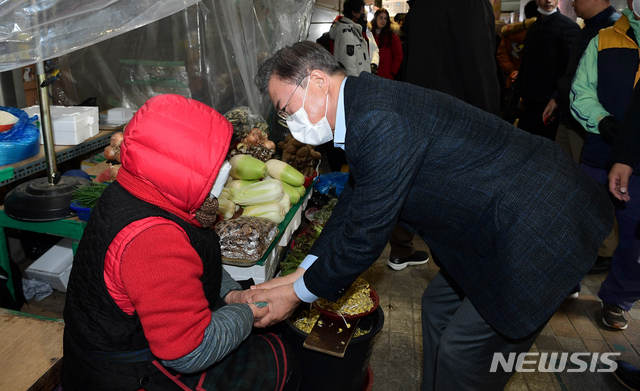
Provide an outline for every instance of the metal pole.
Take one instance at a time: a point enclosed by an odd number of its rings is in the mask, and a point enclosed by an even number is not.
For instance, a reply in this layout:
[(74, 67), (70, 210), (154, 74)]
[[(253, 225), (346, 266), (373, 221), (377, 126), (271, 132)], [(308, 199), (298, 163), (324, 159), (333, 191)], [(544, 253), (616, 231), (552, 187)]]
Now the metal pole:
[(47, 78), (43, 61), (36, 64), (37, 81), (39, 97), (40, 121), (44, 146), (44, 151), (47, 170), (47, 177), (49, 184), (54, 185), (54, 181), (57, 170), (53, 140), (53, 135), (48, 97), (48, 86), (42, 87), (43, 83)]

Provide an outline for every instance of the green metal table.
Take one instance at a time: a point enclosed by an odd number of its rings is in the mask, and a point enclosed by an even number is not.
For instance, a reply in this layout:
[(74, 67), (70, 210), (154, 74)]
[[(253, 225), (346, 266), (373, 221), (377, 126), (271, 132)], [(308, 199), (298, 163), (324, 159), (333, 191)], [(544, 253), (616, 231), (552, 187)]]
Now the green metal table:
[(8, 274), (7, 288), (15, 300), (15, 292), (11, 273), (7, 243), (4, 232), (4, 228), (11, 228), (40, 233), (55, 235), (74, 239), (72, 246), (74, 255), (77, 249), (78, 243), (82, 236), (86, 223), (78, 219), (77, 217), (47, 222), (28, 222), (13, 219), (7, 216), (4, 210), (4, 205), (0, 209), (0, 267), (5, 270)]

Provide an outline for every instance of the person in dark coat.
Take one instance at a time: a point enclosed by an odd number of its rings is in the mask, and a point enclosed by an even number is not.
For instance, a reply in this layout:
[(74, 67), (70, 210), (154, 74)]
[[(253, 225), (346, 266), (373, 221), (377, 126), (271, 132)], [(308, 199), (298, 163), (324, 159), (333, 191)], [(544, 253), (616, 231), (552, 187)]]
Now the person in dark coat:
[(423, 390), (497, 390), (505, 387), (512, 373), (490, 370), (495, 353), (528, 352), (538, 334), (572, 288), (584, 277), (597, 257), (597, 247), (613, 226), (613, 209), (606, 190), (563, 154), (555, 142), (523, 132), (497, 117), (443, 93), (366, 74), (348, 78), (333, 57), (315, 43), (301, 42), (281, 50), (261, 64), (255, 81), (262, 93), (268, 92), (279, 116), (297, 129), (295, 137), (305, 143), (310, 135), (315, 139), (333, 138), (334, 144), (344, 148), (351, 175), (331, 216), (300, 268), (292, 274), (255, 286), (252, 300), (269, 301), (270, 313), (255, 325), (266, 326), (289, 316), (301, 301), (311, 302), (320, 297), (337, 302), (352, 282), (378, 259), (397, 224), (420, 236), (437, 256), (443, 268), (428, 285), (422, 298)]
[(542, 115), (554, 117), (559, 121), (558, 131), (556, 141), (570, 157), (580, 164), (580, 153), (586, 137), (586, 130), (570, 115), (569, 98), (570, 87), (580, 60), (589, 42), (597, 35), (599, 30), (612, 26), (621, 16), (608, 0), (575, 0), (572, 4), (577, 15), (584, 20), (585, 26), (580, 32), (571, 49), (567, 67), (563, 76), (558, 80), (557, 93), (548, 103)]
[[(570, 112), (569, 91), (580, 60), (590, 41), (597, 35), (599, 30), (612, 26), (621, 16), (611, 4), (609, 0), (575, 0), (572, 4), (577, 15), (584, 20), (585, 26), (580, 32), (571, 50), (567, 67), (563, 76), (558, 80), (557, 95), (549, 101), (543, 113), (543, 117), (554, 118), (558, 123), (556, 138), (556, 143), (561, 146), (567, 155), (573, 158), (576, 163), (580, 164), (580, 157), (587, 131), (573, 117)], [(603, 273), (610, 269), (613, 254), (619, 242), (617, 225), (600, 247), (598, 259), (589, 274), (596, 274)]]
[(620, 130), (616, 136), (609, 157), (609, 164), (611, 168), (608, 175), (609, 187), (610, 191), (618, 200), (627, 202), (631, 200), (628, 190), (629, 179), (633, 173), (633, 169), (640, 160), (640, 83), (637, 83), (635, 87), (628, 107), (623, 118)]
[[(620, 201), (629, 202), (631, 197), (628, 191), (629, 184), (629, 180), (633, 172), (633, 168), (640, 159), (640, 83), (637, 83), (635, 88), (628, 107), (622, 120), (621, 127), (615, 139), (609, 158), (609, 162), (612, 167), (608, 175), (609, 187), (610, 192)], [(614, 373), (615, 377), (628, 389), (640, 389), (640, 368), (635, 367), (628, 363), (621, 360), (615, 360), (618, 366)], [(634, 6), (640, 7), (640, 1), (636, 0)], [(639, 196), (634, 193), (634, 197)], [(639, 280), (636, 284), (640, 284)]]
[(543, 114), (550, 99), (555, 96), (558, 86), (558, 80), (565, 73), (572, 47), (580, 31), (578, 24), (569, 18), (561, 14), (557, 8), (558, 0), (536, 0), (539, 7), (540, 17), (528, 29), (525, 37), (523, 58), (516, 84), (516, 95), (522, 98), (524, 109), (517, 126), (531, 133), (545, 137), (555, 141), (559, 121), (555, 120), (550, 115), (543, 119)]
[(432, 1), (418, 0), (413, 2), (405, 20), (406, 36), (405, 66), (404, 82), (446, 93), (493, 114), (500, 115), (500, 83), (498, 79), (495, 55), (495, 23), (493, 9), (490, 0), (462, 0)]

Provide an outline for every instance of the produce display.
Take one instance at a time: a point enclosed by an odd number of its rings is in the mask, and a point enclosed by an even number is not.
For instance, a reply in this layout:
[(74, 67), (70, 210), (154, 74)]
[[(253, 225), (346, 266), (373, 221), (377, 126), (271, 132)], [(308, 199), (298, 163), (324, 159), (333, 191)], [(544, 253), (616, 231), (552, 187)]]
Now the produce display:
[(229, 158), (239, 155), (248, 155), (263, 161), (270, 160), (275, 151), (276, 147), (274, 142), (268, 139), (268, 126), (264, 120), (258, 115), (253, 115), (248, 107), (243, 106), (234, 109), (228, 112), (223, 116), (232, 124), (234, 131), (234, 140), (237, 144), (230, 149), (228, 156)]
[[(110, 164), (110, 180), (112, 181), (116, 179), (117, 173), (120, 167), (121, 167), (120, 148), (123, 141), (124, 133), (122, 132), (116, 132), (111, 135), (110, 144), (104, 150), (104, 154), (105, 158)], [(114, 160), (118, 164), (113, 164)]]
[(276, 224), (268, 219), (257, 217), (250, 217), (242, 216), (235, 219), (221, 221), (216, 224), (214, 229), (220, 238), (220, 244), (223, 257), (234, 259), (241, 259), (253, 261), (258, 261), (267, 249), (278, 232)]
[[(216, 226), (216, 230), (240, 219), (251, 218), (265, 219), (277, 225), (282, 222), (293, 205), (297, 204), (306, 193), (305, 175), (291, 165), (281, 160), (271, 158), (276, 148), (275, 144), (268, 139), (268, 126), (260, 116), (252, 115), (248, 107), (239, 107), (226, 113), (225, 117), (232, 124), (234, 131), (231, 148), (227, 157), (231, 167), (228, 180), (218, 200), (218, 211), (223, 220)], [(229, 260), (237, 259), (244, 260), (259, 260), (263, 254), (257, 251), (247, 254), (246, 240), (240, 233), (221, 240), (221, 245), (224, 241), (223, 256)], [(266, 240), (266, 251), (272, 240)], [(313, 156), (308, 156), (308, 161), (313, 162)], [(309, 149), (305, 148), (306, 154), (310, 153)], [(314, 153), (319, 158), (320, 153)]]
[[(370, 296), (370, 290), (369, 283), (360, 276), (350, 287), (344, 295), (339, 299), (337, 303), (333, 303), (323, 299), (318, 299), (314, 304), (318, 305), (322, 308), (338, 314), (351, 315), (361, 314), (369, 311), (375, 306)], [(310, 309), (301, 311), (299, 315), (291, 318), (290, 321), (298, 328), (306, 333), (310, 333), (313, 327), (318, 321), (321, 312), (314, 308)], [(356, 337), (367, 334), (371, 330), (363, 330), (356, 328), (353, 337)], [(349, 329), (352, 325), (345, 320), (345, 326)]]
[(281, 160), (301, 172), (306, 177), (312, 177), (315, 169), (321, 158), (321, 153), (314, 150), (313, 146), (301, 143), (290, 135), (285, 136), (285, 140), (278, 143), (278, 147), (281, 151)]
[(92, 183), (92, 184), (80, 186), (76, 188), (72, 194), (72, 198), (71, 202), (75, 202), (79, 206), (87, 208), (93, 208), (104, 191), (107, 188), (108, 184), (104, 183)]
[(331, 215), (334, 208), (338, 201), (338, 199), (337, 198), (333, 198), (314, 215), (314, 218), (319, 224), (324, 225)]
[(267, 218), (276, 223), (282, 222), (293, 204), (298, 203), (301, 197), (307, 192), (303, 184), (304, 178), (302, 174), (289, 165), (281, 161), (272, 159), (265, 162), (247, 155), (237, 155), (228, 160), (231, 165), (230, 177), (219, 199), (219, 213), (226, 220), (240, 215), (244, 216), (261, 217)]
[(322, 226), (317, 224), (312, 224), (294, 239), (294, 245), (290, 253), (280, 264), (281, 276), (285, 276), (296, 271), (298, 267), (308, 254), (313, 244), (320, 234), (322, 230)]
[(116, 132), (111, 135), (110, 145), (105, 147), (104, 154), (106, 161), (116, 161), (119, 163), (121, 162), (120, 157), (120, 147), (122, 143), (124, 134), (121, 132)]
[(336, 303), (320, 298), (315, 303), (321, 308), (339, 315), (356, 315), (367, 312), (374, 307), (374, 303), (371, 297), (369, 283), (359, 276), (354, 282), (347, 291)]
[[(325, 223), (331, 215), (332, 211), (338, 200), (337, 198), (330, 198), (314, 216), (315, 220), (311, 221), (309, 226), (304, 230), (295, 238), (293, 247), (291, 251), (280, 264), (281, 276), (285, 276), (294, 272), (308, 254), (313, 244), (320, 234)], [(316, 199), (312, 198), (310, 203)], [(325, 198), (326, 195), (319, 195)]]

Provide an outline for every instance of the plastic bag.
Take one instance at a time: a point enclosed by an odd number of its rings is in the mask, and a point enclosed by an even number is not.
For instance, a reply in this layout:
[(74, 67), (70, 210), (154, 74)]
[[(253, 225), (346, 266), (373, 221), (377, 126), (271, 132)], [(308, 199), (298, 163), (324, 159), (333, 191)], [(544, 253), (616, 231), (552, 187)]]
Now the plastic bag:
[(328, 194), (333, 186), (335, 189), (335, 195), (338, 196), (342, 191), (348, 179), (349, 175), (348, 173), (338, 172), (333, 172), (325, 174), (319, 176), (315, 185), (314, 184), (314, 189), (323, 194)]
[(40, 142), (39, 144), (40, 133), (38, 127), (33, 123), (37, 120), (37, 116), (29, 118), (28, 114), (23, 110), (11, 107), (0, 106), (0, 110), (8, 112), (17, 117), (18, 121), (8, 130), (4, 132), (0, 132), (0, 165), (12, 164), (31, 157), (38, 154), (40, 150)]

